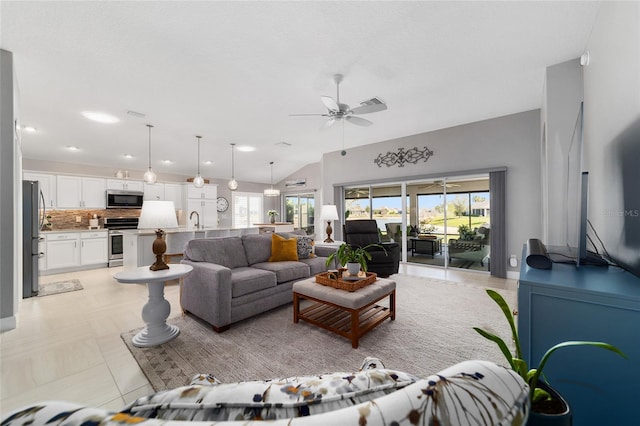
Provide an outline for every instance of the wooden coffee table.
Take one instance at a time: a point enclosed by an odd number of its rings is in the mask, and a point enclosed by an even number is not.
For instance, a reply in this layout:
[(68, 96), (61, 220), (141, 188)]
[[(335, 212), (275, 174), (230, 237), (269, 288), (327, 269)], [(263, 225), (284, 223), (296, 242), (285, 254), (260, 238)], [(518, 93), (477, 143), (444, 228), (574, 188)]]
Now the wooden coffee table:
[[(315, 277), (298, 282), (293, 285), (293, 319), (295, 324), (302, 320), (350, 339), (353, 348), (358, 348), (360, 338), (387, 319), (395, 320), (395, 293), (396, 285), (395, 281), (379, 278), (373, 283), (353, 292), (338, 289), (316, 283)], [(300, 299), (307, 299), (311, 301), (311, 305), (300, 310)], [(379, 301), (389, 297), (388, 307), (377, 305)]]

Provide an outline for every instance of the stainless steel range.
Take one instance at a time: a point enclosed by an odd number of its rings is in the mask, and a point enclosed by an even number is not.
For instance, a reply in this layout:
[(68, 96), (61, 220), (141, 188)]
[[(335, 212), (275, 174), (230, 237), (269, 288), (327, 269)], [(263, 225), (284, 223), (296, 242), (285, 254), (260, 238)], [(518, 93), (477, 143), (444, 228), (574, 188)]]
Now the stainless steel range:
[(104, 218), (104, 226), (108, 231), (108, 248), (109, 252), (108, 267), (123, 266), (123, 234), (122, 230), (131, 229), (137, 229), (139, 219), (136, 217), (122, 217), (118, 218)]

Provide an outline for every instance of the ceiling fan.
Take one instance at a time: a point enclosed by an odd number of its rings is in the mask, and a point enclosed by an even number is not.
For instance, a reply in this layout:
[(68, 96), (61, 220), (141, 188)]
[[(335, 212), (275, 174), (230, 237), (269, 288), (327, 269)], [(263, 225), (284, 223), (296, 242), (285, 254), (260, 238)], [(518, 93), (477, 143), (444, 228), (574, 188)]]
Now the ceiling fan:
[(442, 188), (449, 188), (460, 187), (460, 185), (459, 184), (451, 183), (446, 183), (446, 184), (442, 181), (435, 181), (432, 183), (427, 185), (419, 186), (420, 189)]
[(321, 100), (328, 112), (322, 114), (318, 113), (310, 114), (290, 114), (290, 116), (319, 116), (328, 117), (328, 119), (320, 129), (331, 127), (337, 120), (343, 120), (358, 126), (369, 126), (374, 123), (356, 115), (367, 114), (385, 110), (387, 109), (387, 105), (380, 98), (375, 97), (361, 102), (359, 106), (352, 108), (348, 105), (340, 102), (340, 94), (339, 87), (344, 77), (342, 74), (335, 74), (332, 79), (336, 85), (337, 93), (336, 100), (329, 96), (321, 96)]

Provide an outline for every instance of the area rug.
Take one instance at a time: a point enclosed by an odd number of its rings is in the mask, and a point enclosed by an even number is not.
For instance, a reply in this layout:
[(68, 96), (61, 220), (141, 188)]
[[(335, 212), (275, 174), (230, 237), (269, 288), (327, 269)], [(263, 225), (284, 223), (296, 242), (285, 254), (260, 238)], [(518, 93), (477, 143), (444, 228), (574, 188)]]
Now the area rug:
[[(217, 333), (206, 323), (190, 315), (171, 319), (167, 322), (180, 327), (181, 333), (170, 342), (152, 348), (135, 348), (130, 341), (140, 329), (122, 333), (122, 338), (153, 387), (157, 391), (185, 385), (197, 373), (211, 373), (223, 382), (232, 382), (341, 371), (355, 371), (366, 356), (373, 356), (381, 359), (387, 367), (425, 377), (454, 364), (468, 359), (483, 359), (505, 365), (504, 357), (495, 344), (484, 339), (471, 328), (478, 325), (509, 340), (510, 330), (498, 307), (481, 287), (405, 275), (394, 275), (397, 286), (397, 312), (395, 321), (386, 321), (360, 339), (359, 349), (352, 349), (350, 340), (303, 322), (294, 325), (292, 318), (292, 304), (287, 305), (232, 325), (227, 332)], [(516, 290), (498, 290), (513, 307), (516, 299)]]
[(43, 284), (39, 284), (38, 296), (45, 296), (73, 291), (82, 290), (83, 286), (78, 279), (72, 279), (70, 280), (62, 281), (50, 283)]

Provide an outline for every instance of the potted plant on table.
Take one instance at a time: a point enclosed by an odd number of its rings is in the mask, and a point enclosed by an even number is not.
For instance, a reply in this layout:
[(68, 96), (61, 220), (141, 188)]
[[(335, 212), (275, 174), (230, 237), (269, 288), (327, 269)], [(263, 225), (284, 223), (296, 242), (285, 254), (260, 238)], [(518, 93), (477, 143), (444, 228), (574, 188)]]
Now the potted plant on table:
[(506, 318), (511, 329), (513, 341), (515, 345), (515, 355), (512, 355), (508, 347), (501, 338), (478, 327), (473, 327), (476, 332), (497, 344), (512, 369), (520, 375), (528, 384), (530, 388), (529, 395), (529, 400), (531, 404), (531, 409), (527, 425), (531, 426), (542, 425), (564, 425), (568, 426), (572, 424), (570, 407), (563, 397), (545, 381), (541, 380), (542, 371), (550, 356), (559, 349), (574, 346), (591, 346), (603, 348), (616, 353), (626, 358), (625, 354), (613, 345), (604, 342), (586, 341), (569, 341), (558, 343), (547, 350), (538, 364), (537, 368), (528, 369), (527, 363), (523, 358), (519, 339), (514, 320), (514, 314), (502, 296), (494, 290), (486, 289), (488, 295), (498, 304)]
[(280, 214), (275, 210), (268, 210), (267, 213), (270, 219), (270, 223), (273, 224), (275, 223), (275, 218)]
[(352, 246), (348, 244), (344, 243), (334, 252), (329, 255), (326, 262), (326, 266), (329, 266), (334, 259), (336, 259), (340, 265), (346, 266), (349, 272), (349, 274), (354, 276), (358, 274), (360, 270), (367, 272), (367, 261), (371, 260), (372, 258), (371, 254), (367, 251), (368, 248), (375, 247), (381, 247), (386, 253), (386, 249), (380, 244), (371, 244), (361, 247)]

